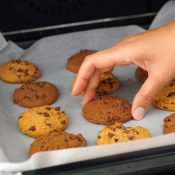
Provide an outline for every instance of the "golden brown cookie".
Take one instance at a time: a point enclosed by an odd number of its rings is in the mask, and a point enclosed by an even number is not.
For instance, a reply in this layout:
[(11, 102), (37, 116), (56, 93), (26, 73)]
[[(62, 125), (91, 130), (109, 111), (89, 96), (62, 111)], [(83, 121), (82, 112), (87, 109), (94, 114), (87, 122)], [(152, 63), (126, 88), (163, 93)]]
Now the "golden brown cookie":
[(77, 135), (69, 133), (63, 132), (52, 132), (46, 135), (41, 136), (37, 138), (36, 139), (30, 146), (29, 152), (29, 156), (31, 156), (35, 153), (45, 151), (53, 150), (57, 150), (69, 148), (82, 147), (87, 146), (87, 143), (83, 136), (81, 134), (77, 134)]
[(135, 72), (135, 76), (137, 80), (141, 83), (142, 83), (146, 80), (148, 76), (148, 72), (143, 69), (139, 67), (137, 67)]
[(30, 62), (25, 60), (19, 60), (21, 59), (16, 60), (12, 59), (11, 60), (3, 63), (0, 67), (0, 78), (5, 81), (11, 83), (21, 83), (26, 82), (33, 81), (37, 79), (41, 76), (41, 72), (38, 70), (37, 66)]
[[(101, 73), (99, 85), (96, 91), (96, 95), (98, 96), (110, 94), (115, 92), (118, 91), (119, 87), (120, 89), (120, 83), (117, 77), (110, 73), (103, 73), (102, 75)], [(75, 82), (76, 78), (74, 78), (72, 82), (72, 89)]]
[(171, 111), (175, 111), (175, 79), (171, 81), (166, 84), (160, 91), (156, 96), (153, 101), (152, 104), (159, 109), (161, 109)]
[(163, 133), (166, 134), (170, 133), (175, 132), (175, 113), (171, 114), (171, 115), (166, 117), (165, 119), (164, 117), (164, 122)]
[(76, 73), (78, 72), (80, 67), (86, 56), (87, 56), (96, 52), (95, 50), (80, 50), (80, 52), (76, 53), (69, 58), (67, 64), (67, 69), (72, 72)]
[(60, 107), (53, 107), (47, 106), (43, 106), (41, 107), (37, 107), (29, 109), (22, 113), (19, 117), (18, 122), (18, 126), (22, 133), (32, 137), (37, 137), (42, 135), (47, 134), (54, 131), (62, 131), (67, 127), (69, 120), (69, 119), (65, 112), (63, 111), (61, 111)]
[(104, 97), (99, 97), (93, 100), (86, 104), (83, 108), (83, 116), (89, 121), (93, 123), (99, 124), (103, 124), (107, 125), (116, 123), (117, 122), (121, 122), (123, 123), (128, 121), (132, 119), (131, 110), (131, 105), (125, 100), (119, 97), (111, 96), (102, 96)]
[(57, 100), (59, 93), (58, 88), (54, 85), (48, 82), (28, 82), (23, 84), (22, 85), (22, 86), (16, 89), (15, 90), (13, 94), (13, 102), (21, 106), (30, 108), (33, 107), (37, 107), (47, 105), (49, 105), (53, 103)]
[(140, 126), (132, 127), (126, 127), (121, 123), (115, 123), (114, 125), (110, 125), (106, 127), (99, 131), (96, 141), (97, 144), (110, 144), (119, 142), (123, 142), (127, 141), (134, 140), (142, 139), (151, 137), (151, 133), (146, 129)]

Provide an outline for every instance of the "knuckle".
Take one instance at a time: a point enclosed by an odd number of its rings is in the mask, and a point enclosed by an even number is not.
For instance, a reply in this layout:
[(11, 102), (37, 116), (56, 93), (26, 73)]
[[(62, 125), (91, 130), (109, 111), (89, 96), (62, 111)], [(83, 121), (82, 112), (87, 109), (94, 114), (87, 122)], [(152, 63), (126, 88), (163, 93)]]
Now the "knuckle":
[(84, 60), (84, 62), (89, 63), (90, 63), (92, 59), (91, 60), (91, 56), (86, 56)]
[(142, 97), (144, 101), (149, 102), (149, 103), (153, 101), (153, 96), (152, 96), (148, 94), (141, 94), (140, 96)]

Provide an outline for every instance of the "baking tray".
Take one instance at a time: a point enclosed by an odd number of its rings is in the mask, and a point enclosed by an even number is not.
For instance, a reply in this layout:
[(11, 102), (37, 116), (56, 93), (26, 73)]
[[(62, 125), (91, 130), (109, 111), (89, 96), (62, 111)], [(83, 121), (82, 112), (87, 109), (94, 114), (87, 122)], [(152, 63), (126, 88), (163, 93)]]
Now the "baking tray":
[[(152, 108), (149, 111), (143, 120), (139, 121), (130, 121), (126, 123), (126, 126), (131, 126), (140, 125), (146, 127), (151, 131), (153, 138), (136, 141), (106, 145), (95, 146), (95, 139), (98, 131), (105, 126), (92, 124), (88, 122), (82, 117), (81, 110), (81, 97), (72, 97), (70, 87), (72, 78), (76, 75), (66, 70), (65, 66), (68, 57), (81, 49), (93, 49), (100, 50), (111, 46), (120, 40), (125, 36), (131, 34), (144, 31), (141, 27), (135, 26), (127, 26), (123, 27), (117, 27), (102, 29), (92, 30), (48, 37), (42, 39), (38, 41), (27, 50), (23, 50), (14, 43), (5, 41), (1, 34), (0, 40), (2, 44), (0, 46), (0, 63), (11, 58), (24, 58), (31, 61), (36, 64), (43, 73), (43, 75), (40, 80), (49, 81), (53, 83), (59, 87), (61, 94), (59, 100), (52, 106), (60, 106), (70, 117), (70, 123), (66, 131), (74, 133), (82, 133), (88, 142), (88, 147), (84, 148), (76, 148), (54, 151), (38, 153), (33, 156), (29, 159), (28, 154), (28, 148), (33, 139), (20, 133), (17, 127), (17, 119), (20, 113), (26, 109), (12, 104), (12, 93), (15, 88), (19, 87), (19, 85), (9, 84), (1, 81), (0, 84), (1, 89), (0, 98), (0, 129), (1, 133), (0, 142), (0, 172), (20, 172), (61, 165), (65, 165), (71, 163), (116, 155), (120, 155), (124, 153), (131, 153), (137, 151), (167, 146), (168, 145), (175, 145), (174, 134), (162, 135), (162, 121), (164, 117), (170, 114), (170, 112), (162, 111)], [(117, 75), (121, 82), (121, 89), (113, 95), (118, 95), (126, 99), (131, 102), (135, 94), (140, 86), (134, 77), (135, 66), (133, 65), (123, 67), (116, 67), (113, 73)]]
[[(105, 29), (100, 29), (55, 36), (44, 38), (38, 41), (25, 51), (12, 42), (8, 42), (6, 46), (0, 53), (0, 63), (1, 63), (10, 58), (24, 58), (31, 61), (36, 64), (43, 73), (43, 74), (40, 80), (53, 82), (60, 90), (60, 96), (57, 102), (52, 106), (60, 106), (70, 117), (70, 123), (66, 131), (74, 133), (82, 133), (88, 142), (88, 147), (84, 148), (76, 148), (40, 153), (36, 154), (29, 159), (28, 154), (28, 148), (33, 139), (24, 135), (18, 130), (17, 123), (18, 116), (26, 109), (13, 104), (12, 99), (12, 91), (20, 85), (15, 84), (9, 84), (2, 81), (0, 83), (1, 90), (0, 97), (0, 109), (1, 113), (0, 124), (1, 135), (0, 139), (1, 153), (2, 153), (0, 167), (0, 171), (15, 172), (24, 171), (57, 165), (61, 165), (74, 162), (107, 156), (130, 152), (168, 145), (174, 144), (175, 142), (172, 138), (174, 134), (162, 136), (162, 119), (170, 113), (152, 108), (150, 110), (144, 119), (140, 121), (130, 121), (126, 123), (126, 126), (131, 126), (140, 125), (148, 128), (154, 137), (150, 139), (146, 139), (139, 141), (135, 141), (110, 145), (95, 146), (95, 139), (98, 131), (104, 127), (103, 125), (98, 125), (87, 122), (82, 116), (81, 107), (82, 97), (71, 97), (71, 81), (75, 76), (75, 74), (68, 71), (65, 66), (69, 56), (81, 49), (93, 49), (100, 50), (111, 46), (127, 35), (143, 31), (143, 29), (137, 26), (127, 26), (123, 27), (117, 27)], [(121, 82), (121, 87), (119, 91), (113, 94), (124, 98), (131, 102), (140, 85), (134, 78), (135, 65), (123, 67), (116, 67), (113, 74), (117, 75)]]

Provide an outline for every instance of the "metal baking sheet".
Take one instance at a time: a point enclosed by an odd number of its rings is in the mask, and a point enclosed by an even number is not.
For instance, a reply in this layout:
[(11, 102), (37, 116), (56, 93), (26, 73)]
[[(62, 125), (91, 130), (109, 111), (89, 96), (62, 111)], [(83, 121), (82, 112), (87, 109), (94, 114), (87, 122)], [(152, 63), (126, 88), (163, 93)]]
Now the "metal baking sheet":
[[(70, 116), (70, 122), (66, 131), (73, 133), (82, 133), (88, 143), (88, 147), (84, 148), (77, 148), (54, 151), (36, 154), (29, 159), (28, 154), (29, 145), (34, 139), (24, 135), (18, 130), (17, 121), (19, 114), (27, 109), (13, 104), (12, 99), (12, 94), (14, 89), (21, 85), (15, 84), (10, 84), (0, 81), (0, 153), (0, 172), (17, 172), (51, 166), (64, 164), (77, 161), (123, 153), (166, 145), (175, 144), (174, 135), (173, 133), (162, 137), (162, 119), (170, 113), (170, 112), (161, 111), (154, 108), (151, 108), (143, 120), (137, 121), (133, 120), (126, 123), (126, 126), (133, 126), (140, 125), (149, 129), (154, 138), (137, 141), (107, 145), (96, 146), (95, 141), (98, 131), (104, 127), (103, 125), (98, 125), (90, 123), (83, 118), (81, 102), (82, 102), (82, 97), (75, 97), (71, 96), (71, 81), (75, 76), (75, 74), (68, 71), (65, 67), (68, 57), (81, 49), (94, 49), (99, 50), (110, 47), (127, 35), (144, 31), (141, 27), (135, 26), (127, 26), (123, 27), (118, 27), (85, 31), (49, 37), (44, 38), (38, 41), (27, 50), (22, 49), (12, 42), (7, 43), (6, 47), (2, 48), (0, 52), (0, 64), (11, 58), (21, 58), (29, 60), (36, 64), (42, 72), (43, 74), (39, 80), (48, 81), (54, 83), (60, 90), (60, 97), (52, 106), (59, 106)], [(124, 98), (131, 102), (138, 89), (140, 88), (140, 84), (135, 80), (134, 76), (135, 66), (133, 65), (123, 67), (116, 67), (114, 70), (114, 74), (118, 77), (121, 82), (121, 87), (119, 91), (113, 94)]]

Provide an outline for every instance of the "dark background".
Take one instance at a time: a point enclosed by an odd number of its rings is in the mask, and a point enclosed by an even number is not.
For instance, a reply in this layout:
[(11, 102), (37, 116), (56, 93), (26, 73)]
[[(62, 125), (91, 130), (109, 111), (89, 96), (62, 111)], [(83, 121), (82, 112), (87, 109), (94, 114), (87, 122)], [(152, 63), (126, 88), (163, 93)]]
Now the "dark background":
[[(60, 24), (80, 21), (84, 21), (103, 18), (112, 17), (124, 16), (129, 15), (139, 14), (158, 11), (160, 8), (167, 0), (1, 0), (0, 9), (0, 30), (3, 32), (40, 27), (47, 26), (56, 25)], [(148, 21), (144, 21), (144, 23), (150, 23), (149, 19)], [(138, 21), (133, 21), (136, 23)]]

